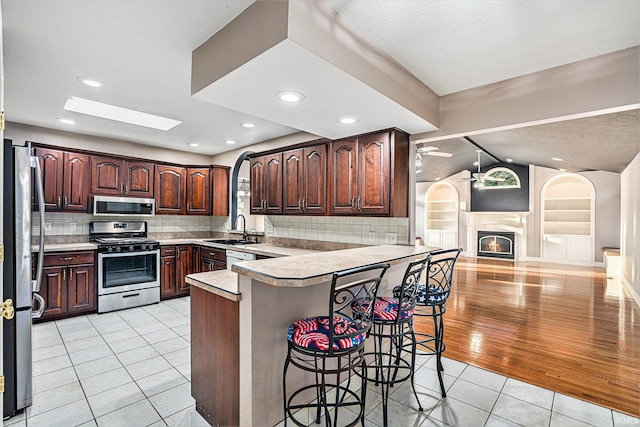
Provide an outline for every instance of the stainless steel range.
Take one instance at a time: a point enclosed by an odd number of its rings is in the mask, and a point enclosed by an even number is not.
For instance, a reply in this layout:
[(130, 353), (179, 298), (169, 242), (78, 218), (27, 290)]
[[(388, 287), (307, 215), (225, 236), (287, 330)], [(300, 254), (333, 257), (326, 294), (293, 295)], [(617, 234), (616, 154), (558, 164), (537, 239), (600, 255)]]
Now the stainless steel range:
[(101, 313), (160, 302), (160, 247), (158, 242), (147, 237), (147, 223), (142, 221), (137, 222), (91, 222), (90, 227), (90, 240), (98, 245), (98, 312)]

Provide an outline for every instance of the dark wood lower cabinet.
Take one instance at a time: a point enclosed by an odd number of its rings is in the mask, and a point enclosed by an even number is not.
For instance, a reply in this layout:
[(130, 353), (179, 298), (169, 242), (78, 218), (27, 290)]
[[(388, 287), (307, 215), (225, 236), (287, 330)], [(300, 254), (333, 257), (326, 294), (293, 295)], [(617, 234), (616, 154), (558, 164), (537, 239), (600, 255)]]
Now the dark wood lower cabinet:
[(199, 248), (195, 248), (191, 245), (179, 245), (175, 246), (161, 246), (161, 275), (160, 279), (161, 291), (161, 299), (165, 299), (182, 296), (189, 295), (190, 289), (184, 278), (189, 274), (199, 272), (200, 258), (200, 253)]
[(239, 426), (239, 303), (221, 297), (194, 286), (191, 290), (191, 393), (196, 402), (196, 409), (207, 421), (210, 425)]
[(39, 293), (45, 300), (45, 309), (41, 318), (34, 321), (41, 321), (57, 319), (79, 314), (84, 314), (97, 311), (97, 283), (95, 269), (95, 252), (91, 251), (77, 252), (53, 253), (44, 256), (43, 276)]
[(226, 250), (222, 249), (213, 248), (205, 247), (201, 247), (200, 254), (200, 271), (203, 272), (223, 270), (227, 269), (226, 258)]

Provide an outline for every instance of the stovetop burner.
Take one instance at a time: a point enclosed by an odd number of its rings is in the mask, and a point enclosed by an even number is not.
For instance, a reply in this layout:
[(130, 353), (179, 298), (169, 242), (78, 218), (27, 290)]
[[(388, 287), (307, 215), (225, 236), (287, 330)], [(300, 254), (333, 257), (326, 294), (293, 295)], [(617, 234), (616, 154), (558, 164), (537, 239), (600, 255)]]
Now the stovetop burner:
[(92, 222), (90, 225), (90, 233), (89, 238), (91, 242), (98, 243), (98, 252), (137, 252), (155, 250), (159, 248), (159, 244), (156, 240), (147, 237), (147, 222)]
[(111, 237), (109, 238), (95, 238), (94, 241), (101, 244), (137, 244), (156, 243), (155, 239), (147, 238), (125, 238)]

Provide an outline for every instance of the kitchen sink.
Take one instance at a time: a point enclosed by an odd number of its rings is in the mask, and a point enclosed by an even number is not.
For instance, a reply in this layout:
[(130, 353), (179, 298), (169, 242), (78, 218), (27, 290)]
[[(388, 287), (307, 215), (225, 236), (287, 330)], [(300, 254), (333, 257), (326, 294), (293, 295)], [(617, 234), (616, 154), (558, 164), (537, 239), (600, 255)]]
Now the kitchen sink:
[(239, 245), (252, 244), (259, 243), (254, 241), (249, 240), (231, 239), (219, 238), (221, 239), (214, 239), (204, 240), (204, 242), (216, 243), (230, 245)]

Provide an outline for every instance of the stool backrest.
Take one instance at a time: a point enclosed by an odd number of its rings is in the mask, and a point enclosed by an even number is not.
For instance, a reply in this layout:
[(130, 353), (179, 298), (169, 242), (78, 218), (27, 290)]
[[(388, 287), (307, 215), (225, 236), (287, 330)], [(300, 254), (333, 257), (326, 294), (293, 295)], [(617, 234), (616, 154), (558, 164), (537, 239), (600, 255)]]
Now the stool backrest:
[[(334, 344), (342, 340), (348, 340), (368, 334), (372, 325), (373, 311), (373, 304), (362, 304), (363, 301), (375, 301), (382, 278), (390, 264), (376, 264), (333, 273), (329, 306), (329, 355), (334, 352)], [(340, 325), (334, 325), (334, 319), (347, 317), (353, 320), (354, 328), (345, 329)], [(358, 340), (364, 346), (364, 339)], [(344, 346), (337, 346), (343, 349)]]
[(443, 250), (435, 251), (430, 253), (431, 257), (427, 265), (426, 272), (426, 305), (440, 305), (445, 303), (450, 293), (452, 285), (454, 268), (459, 255), (462, 249), (457, 249)]
[(412, 310), (415, 308), (419, 282), (428, 262), (431, 260), (432, 255), (428, 254), (425, 258), (409, 263), (403, 278), (402, 284), (393, 289), (394, 298), (398, 298), (398, 305), (397, 314), (395, 318), (397, 322), (407, 317), (404, 313)]

